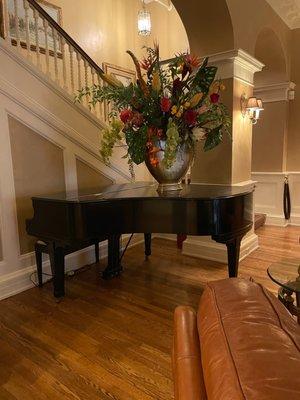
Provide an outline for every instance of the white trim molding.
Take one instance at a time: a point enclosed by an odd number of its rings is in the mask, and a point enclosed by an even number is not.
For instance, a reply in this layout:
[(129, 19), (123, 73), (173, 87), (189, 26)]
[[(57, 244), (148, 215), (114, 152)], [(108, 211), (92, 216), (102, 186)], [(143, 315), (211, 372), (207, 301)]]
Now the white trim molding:
[(284, 82), (280, 83), (273, 84), (260, 86), (254, 88), (254, 95), (259, 98), (261, 98), (264, 103), (276, 102), (281, 101), (289, 101), (294, 100), (295, 96), (295, 92), (296, 84), (292, 82)]
[(214, 54), (209, 56), (209, 63), (218, 67), (218, 75), (223, 79), (234, 78), (239, 80), (249, 85), (253, 86), (254, 76), (255, 72), (260, 72), (264, 68), (264, 64), (243, 50), (238, 48), (237, 50), (233, 50)]

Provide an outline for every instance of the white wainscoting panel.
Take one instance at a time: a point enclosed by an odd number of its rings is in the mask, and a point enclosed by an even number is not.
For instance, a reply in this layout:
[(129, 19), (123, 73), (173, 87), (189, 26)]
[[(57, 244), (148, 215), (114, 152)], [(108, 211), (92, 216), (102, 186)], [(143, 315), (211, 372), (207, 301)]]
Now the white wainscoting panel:
[[(252, 172), (252, 178), (256, 183), (255, 197), (254, 204), (256, 213), (263, 213), (267, 215), (266, 224), (269, 225), (283, 226), (292, 225), (300, 225), (300, 172)], [(291, 216), (289, 220), (285, 220), (283, 204), (284, 184), (286, 176), (289, 183), (291, 203)]]

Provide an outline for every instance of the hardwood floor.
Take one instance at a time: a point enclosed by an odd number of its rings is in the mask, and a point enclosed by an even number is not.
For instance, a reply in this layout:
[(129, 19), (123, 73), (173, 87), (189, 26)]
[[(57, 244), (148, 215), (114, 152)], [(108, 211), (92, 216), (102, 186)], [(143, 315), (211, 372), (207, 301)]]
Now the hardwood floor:
[[(104, 268), (105, 262), (87, 268), (73, 277), (67, 279), (67, 296), (60, 304), (56, 303), (52, 296), (52, 287), (49, 283), (41, 290), (36, 288), (0, 302), (0, 400), (48, 400), (57, 399), (92, 400), (96, 399), (143, 400), (168, 400), (173, 398), (173, 388), (170, 361), (170, 353), (172, 338), (172, 321), (174, 308), (180, 304), (197, 305), (205, 282), (226, 277), (226, 265), (182, 256), (175, 246), (175, 242), (153, 239), (153, 254), (149, 261), (143, 261), (143, 245), (128, 250), (123, 262), (126, 271), (120, 278), (110, 281), (102, 281), (99, 271)], [(264, 227), (259, 230), (260, 248), (240, 264), (240, 276), (253, 278), (275, 292), (277, 288), (267, 277), (266, 270), (270, 263), (283, 257), (300, 257), (300, 228), (290, 227), (286, 228)]]

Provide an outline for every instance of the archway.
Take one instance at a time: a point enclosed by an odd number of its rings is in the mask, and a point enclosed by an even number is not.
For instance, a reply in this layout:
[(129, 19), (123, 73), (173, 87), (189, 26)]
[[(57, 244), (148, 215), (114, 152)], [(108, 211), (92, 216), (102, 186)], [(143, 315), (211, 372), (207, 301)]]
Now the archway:
[(255, 87), (287, 81), (287, 68), (286, 57), (281, 43), (277, 35), (272, 29), (268, 28), (264, 28), (260, 33), (257, 38), (255, 49), (255, 57), (259, 60), (265, 64), (265, 68), (260, 72), (255, 75)]
[(202, 2), (198, 0), (191, 0), (187, 1), (177, 0), (172, 0), (173, 3), (178, 12), (185, 27), (188, 37), (192, 54), (193, 53), (202, 56), (230, 50), (234, 48), (234, 40), (233, 29), (231, 19), (227, 5), (226, 0), (216, 0), (209, 2)]
[[(275, 32), (269, 28), (264, 28), (258, 36), (255, 49), (255, 57), (265, 64), (264, 70), (255, 75), (254, 86), (254, 92), (257, 97), (263, 97), (265, 111), (262, 114), (262, 120), (254, 127), (253, 134), (252, 159), (252, 171), (269, 172), (278, 172), (283, 170), (284, 166), (284, 151), (287, 120), (287, 102), (278, 98), (278, 85), (288, 81), (286, 57), (281, 43)], [(272, 151), (270, 151), (270, 145), (272, 145)]]

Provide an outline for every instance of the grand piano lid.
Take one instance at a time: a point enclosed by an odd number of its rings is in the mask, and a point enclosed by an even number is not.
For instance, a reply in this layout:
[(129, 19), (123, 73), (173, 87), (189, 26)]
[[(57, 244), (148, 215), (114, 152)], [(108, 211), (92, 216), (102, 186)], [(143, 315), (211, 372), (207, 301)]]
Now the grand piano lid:
[(76, 192), (69, 192), (50, 195), (36, 196), (32, 198), (34, 200), (77, 203), (96, 202), (111, 200), (134, 199), (171, 199), (175, 198), (185, 200), (199, 199), (208, 200), (236, 197), (248, 194), (253, 192), (255, 188), (255, 184), (251, 184), (244, 186), (231, 186), (199, 184), (184, 184), (182, 191), (177, 191), (165, 193), (161, 193), (157, 192), (158, 183), (150, 182), (138, 182), (134, 183), (128, 183), (111, 185), (100, 191), (96, 188), (91, 189), (88, 194), (80, 195)]

